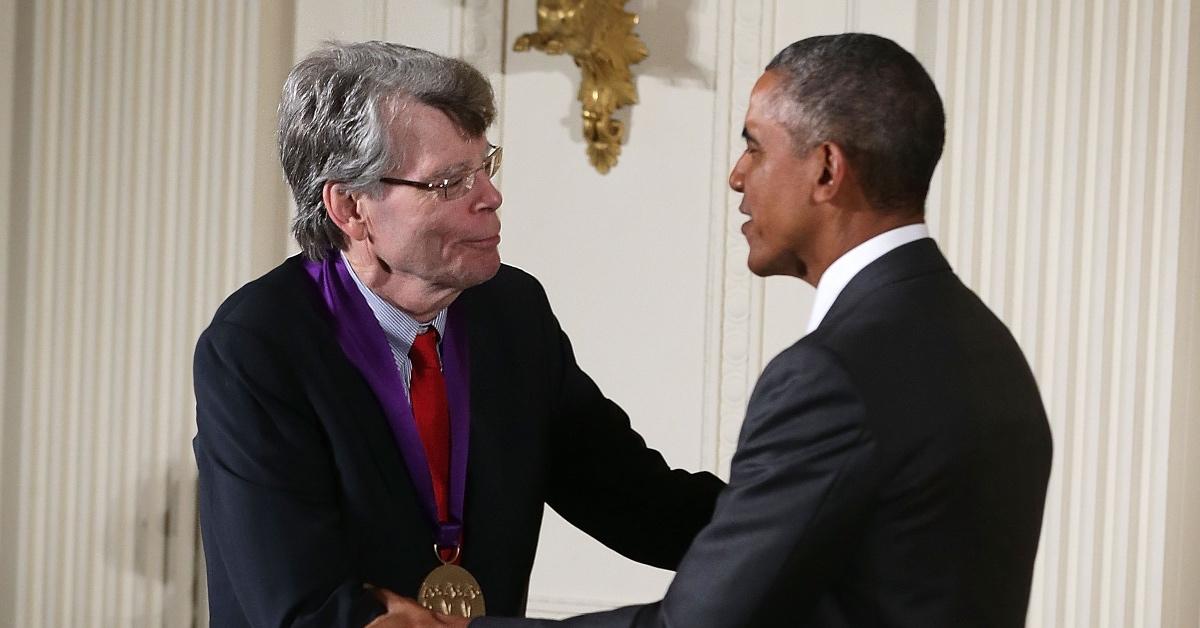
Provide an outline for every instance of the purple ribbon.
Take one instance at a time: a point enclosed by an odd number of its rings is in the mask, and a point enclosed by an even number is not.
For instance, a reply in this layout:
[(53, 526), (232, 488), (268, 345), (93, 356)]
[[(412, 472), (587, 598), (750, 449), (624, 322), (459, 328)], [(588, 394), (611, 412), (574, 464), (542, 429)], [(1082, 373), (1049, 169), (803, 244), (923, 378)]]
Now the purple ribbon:
[(445, 334), (442, 340), (442, 362), (447, 394), (451, 437), (450, 454), (449, 521), (439, 522), (430, 472), (424, 446), (417, 429), (408, 397), (385, 334), (338, 252), (332, 250), (323, 261), (305, 260), (305, 268), (316, 284), (330, 312), (337, 341), (352, 364), (360, 371), (382, 406), (393, 436), (427, 517), (435, 531), (435, 543), (442, 548), (453, 548), (459, 546), (463, 530), (463, 511), (469, 439), (469, 364), (465, 322), (460, 308), (449, 307)]

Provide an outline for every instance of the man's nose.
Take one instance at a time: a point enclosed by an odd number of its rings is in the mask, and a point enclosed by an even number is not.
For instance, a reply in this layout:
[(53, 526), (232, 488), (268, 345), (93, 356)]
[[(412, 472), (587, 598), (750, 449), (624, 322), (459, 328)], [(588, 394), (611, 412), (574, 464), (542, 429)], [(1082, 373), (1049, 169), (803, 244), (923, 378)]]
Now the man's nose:
[(744, 176), (741, 170), (741, 165), (742, 159), (739, 158), (730, 173), (728, 182), (730, 187), (735, 191), (741, 193), (743, 192)]
[(491, 178), (486, 176), (484, 172), (477, 173), (476, 186), (480, 188), (479, 205), (481, 209), (492, 210), (496, 210), (502, 204), (503, 200), (502, 194)]

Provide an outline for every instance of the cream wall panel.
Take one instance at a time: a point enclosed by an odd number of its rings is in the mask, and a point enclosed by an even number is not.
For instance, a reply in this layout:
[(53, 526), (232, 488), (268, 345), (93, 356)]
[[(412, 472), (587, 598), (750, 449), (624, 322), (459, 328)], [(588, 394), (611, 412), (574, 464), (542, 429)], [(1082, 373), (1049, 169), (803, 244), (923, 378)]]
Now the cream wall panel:
[(716, 297), (709, 302), (714, 331), (709, 333), (706, 357), (710, 363), (707, 385), (715, 387), (715, 396), (709, 398), (710, 410), (705, 420), (706, 433), (715, 434), (715, 440), (707, 441), (706, 453), (715, 461), (715, 470), (726, 478), (736, 442), (738, 428), (761, 361), (761, 310), (764, 297), (763, 283), (751, 277), (745, 265), (748, 248), (739, 228), (745, 219), (735, 210), (740, 198), (728, 186), (728, 174), (744, 147), (740, 133), (750, 90), (767, 59), (761, 34), (773, 30), (774, 1), (737, 3), (722, 3), (718, 45), (716, 99), (719, 109), (713, 120), (715, 141), (712, 159), (710, 248), (717, 264), (710, 262), (710, 293)]
[[(293, 58), (298, 59), (325, 40), (334, 39), (352, 41), (386, 38), (388, 31), (388, 0), (358, 0), (343, 2), (332, 2), (328, 0), (294, 0), (295, 8)], [(441, 5), (445, 2), (423, 2), (422, 5)]]
[(507, 2), (495, 0), (427, 0), (416, 2), (409, 0), (359, 0), (348, 2), (331, 2), (327, 0), (295, 0), (295, 28), (294, 59), (298, 59), (325, 40), (334, 39), (349, 41), (387, 40), (432, 51), (472, 59), (483, 55), (493, 60), (494, 68), (480, 66), (486, 71), (497, 70), (502, 55), (503, 19)]
[(384, 5), (384, 38), (393, 41), (446, 54), (461, 55), (460, 51), (464, 24), (464, 0), (455, 0), (432, 3), (417, 4), (407, 0), (390, 0), (379, 4)]
[[(13, 208), (18, 206), (19, 194), (12, 184), (20, 163), (15, 153), (18, 80), (25, 75), (18, 72), (17, 60), (19, 21), (17, 0), (0, 0), (0, 111), (0, 204), (0, 231), (3, 235), (3, 252), (0, 256), (0, 353), (4, 358), (0, 365), (0, 539), (15, 537), (18, 514), (16, 499), (18, 486), (7, 478), (16, 478), (19, 468), (20, 424), (11, 418), (17, 415), (17, 386), (11, 373), (18, 373), (17, 351), (21, 343), (12, 341), (16, 336), (19, 296), (16, 290), (18, 284), (10, 279), (11, 259), (19, 257), (24, 249), (13, 235), (16, 230)], [(12, 625), (17, 571), (15, 567), (16, 545), (0, 542), (0, 625)]]
[(281, 3), (164, 1), (82, 2), (20, 2), (22, 42), (15, 62), (30, 69), (18, 99), (16, 124), (26, 135), (12, 155), (23, 164), (11, 186), (23, 209), (20, 228), (6, 233), (10, 250), (26, 252), (9, 260), (7, 289), (22, 310), (5, 328), (19, 346), (20, 363), (5, 365), (22, 376), (6, 384), (17, 400), (6, 403), (5, 433), (19, 433), (18, 461), (3, 460), (5, 491), (16, 493), (16, 516), (6, 520), (1, 542), (6, 562), (4, 623), (19, 626), (204, 624), (196, 611), (197, 533), (195, 519), (195, 470), (189, 445), (195, 422), (190, 380), (191, 346), (222, 297), (282, 253), (281, 238), (261, 238), (258, 234), (283, 231), (284, 204), (276, 173), (263, 181), (259, 145), (270, 146), (271, 130), (262, 126), (276, 102), (281, 72), (259, 53), (280, 45), (279, 20), (291, 18)]
[[(1184, 152), (1181, 170), (1185, 175), (1180, 183), (1182, 200), (1179, 227), (1179, 274), (1176, 283), (1180, 306), (1175, 326), (1176, 368), (1169, 385), (1177, 393), (1171, 396), (1173, 421), (1170, 427), (1167, 475), (1166, 516), (1167, 527), (1163, 553), (1162, 585), (1163, 597), (1162, 626), (1200, 626), (1200, 597), (1195, 594), (1200, 588), (1200, 545), (1196, 541), (1200, 527), (1200, 466), (1194, 461), (1200, 453), (1200, 358), (1200, 292), (1200, 249), (1196, 245), (1200, 240), (1200, 178), (1193, 175), (1200, 171), (1200, 98), (1193, 86), (1200, 85), (1200, 46), (1194, 44), (1200, 37), (1200, 11), (1193, 4), (1189, 20), (1178, 17), (1176, 25), (1183, 24), (1190, 28), (1186, 82), (1191, 87), (1184, 110), (1185, 130), (1180, 135)], [(1160, 387), (1168, 385), (1163, 376), (1158, 382)]]
[(928, 207), (935, 232), (959, 274), (1011, 325), (1041, 382), (1057, 446), (1029, 619), (1032, 626), (1161, 626), (1165, 610), (1177, 617), (1188, 617), (1175, 609), (1184, 599), (1163, 592), (1196, 587), (1195, 576), (1167, 569), (1168, 505), (1169, 472), (1193, 476), (1195, 463), (1172, 463), (1171, 433), (1187, 430), (1195, 419), (1176, 398), (1192, 386), (1173, 384), (1182, 357), (1177, 339), (1180, 317), (1195, 317), (1191, 307), (1178, 299), (1177, 285), (1195, 286), (1195, 268), (1180, 265), (1181, 219), (1196, 207), (1185, 205), (1182, 193), (1184, 104), (1200, 92), (1187, 67), (1191, 2), (941, 2), (920, 25), (936, 43), (933, 67), (948, 110), (948, 145)]
[[(702, 342), (708, 320), (705, 268), (709, 258), (711, 187), (702, 182), (710, 169), (713, 140), (715, 39), (710, 33), (717, 25), (717, 3), (644, 3), (638, 32), (651, 48), (649, 60), (634, 68), (641, 103), (626, 115), (629, 139), (614, 170), (601, 176), (588, 164), (580, 128), (579, 73), (570, 57), (507, 52), (502, 113), (506, 157), (503, 255), (507, 261), (529, 270), (543, 281), (562, 325), (572, 337), (579, 362), (600, 386), (629, 412), (637, 429), (675, 465), (698, 469), (703, 463), (701, 419), (705, 409), (705, 348)], [(549, 514), (545, 525), (530, 592), (530, 613), (548, 615), (655, 599), (664, 591), (670, 574), (628, 562)], [(535, 29), (534, 3), (509, 3), (508, 39)]]

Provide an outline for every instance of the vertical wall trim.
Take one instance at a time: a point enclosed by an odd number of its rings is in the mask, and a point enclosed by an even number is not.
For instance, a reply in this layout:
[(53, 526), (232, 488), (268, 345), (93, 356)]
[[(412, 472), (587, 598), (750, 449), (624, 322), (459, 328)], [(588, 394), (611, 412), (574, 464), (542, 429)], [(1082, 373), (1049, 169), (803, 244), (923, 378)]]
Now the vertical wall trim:
[[(5, 358), (0, 365), (0, 477), (5, 480), (0, 482), (0, 625), (19, 625), (17, 607), (23, 591), (18, 572), (21, 501), (20, 486), (24, 485), (23, 445), (25, 431), (20, 420), (24, 396), (22, 358), (26, 344), (19, 333), (23, 326), (27, 286), (25, 279), (27, 222), (18, 219), (15, 209), (26, 206), (29, 190), (14, 184), (25, 179), (28, 173), (28, 133), (25, 123), (30, 113), (29, 90), (13, 90), (9, 98), (0, 98), (0, 195), (4, 196), (0, 210), (0, 226), (4, 231), (4, 251), (0, 256), (0, 337), (0, 352)], [(32, 29), (32, 6), (16, 0), (0, 0), (0, 60), (0, 84), (27, 85), (32, 79), (29, 33)]]
[(703, 469), (720, 474), (722, 398), (724, 319), (724, 295), (726, 210), (728, 196), (723, 178), (727, 175), (734, 144), (730, 131), (734, 116), (732, 102), (732, 75), (734, 16), (735, 7), (732, 1), (719, 2), (716, 24), (716, 57), (713, 62), (715, 81), (714, 88), (712, 165), (710, 171), (709, 245), (706, 267), (706, 302), (708, 306), (705, 316), (704, 338), (706, 359), (704, 364), (700, 461)]
[[(192, 625), (197, 622), (194, 590), (196, 569), (195, 474), (188, 441), (195, 427), (190, 384), (191, 346), (218, 302), (254, 272), (264, 246), (278, 259), (278, 242), (254, 233), (256, 207), (257, 171), (255, 146), (271, 138), (257, 136), (256, 122), (273, 116), (279, 88), (262, 97), (260, 50), (275, 48), (275, 41), (262, 44), (258, 4), (169, 0), (51, 1), (1, 5), (21, 26), (0, 28), (0, 42), (7, 48), (22, 38), (14, 71), (27, 87), (2, 107), (4, 160), (13, 159), (17, 143), (28, 152), (3, 188), (22, 209), (22, 228), (6, 230), (5, 284), (4, 338), (20, 343), (4, 366), (22, 374), (15, 382), (4, 381), (5, 411), (0, 453), (4, 497), (16, 495), (0, 520), (5, 604), (0, 619), (4, 625)], [(32, 258), (16, 255), (35, 246), (39, 254)], [(11, 128), (28, 135), (9, 140)]]
[(1200, 35), (1200, 12), (1187, 1), (1171, 4), (1175, 10), (1163, 19), (1173, 18), (1172, 45), (1177, 54), (1170, 81), (1188, 85), (1187, 94), (1177, 93), (1163, 126), (1183, 148), (1183, 157), (1169, 179), (1159, 188), (1168, 204), (1177, 189), (1184, 210), (1180, 216), (1178, 238), (1168, 234), (1168, 241), (1175, 241), (1178, 248), (1178, 275), (1175, 284), (1181, 304), (1172, 335), (1178, 350), (1170, 383), (1159, 383), (1174, 390), (1170, 411), (1174, 419), (1168, 429), (1169, 457), (1161, 462), (1169, 490), (1165, 502), (1167, 527), (1163, 547), (1163, 561), (1160, 574), (1151, 572), (1157, 565), (1152, 559), (1147, 567), (1146, 590), (1162, 590), (1161, 618), (1154, 609), (1146, 608), (1145, 626), (1155, 619), (1161, 619), (1160, 625), (1172, 628), (1183, 628), (1200, 625), (1200, 598), (1195, 594), (1200, 588), (1200, 544), (1196, 544), (1196, 532), (1200, 527), (1200, 430), (1200, 358), (1200, 293), (1195, 288), (1200, 272), (1200, 252), (1194, 244), (1200, 240), (1200, 180), (1193, 174), (1200, 171), (1200, 46), (1195, 43)]
[(1189, 3), (1178, 0), (1037, 1), (1025, 4), (944, 1), (921, 21), (936, 46), (932, 67), (947, 106), (949, 142), (930, 200), (931, 221), (957, 271), (1011, 327), (1030, 359), (1045, 396), (1056, 447), (1029, 615), (1030, 626), (1159, 626), (1165, 609), (1180, 607), (1166, 592), (1187, 589), (1165, 565), (1170, 535), (1168, 483), (1172, 473), (1196, 473), (1170, 462), (1171, 434), (1187, 419), (1176, 411), (1179, 315), (1195, 325), (1194, 314), (1179, 302), (1182, 216), (1192, 209), (1182, 200), (1180, 164), (1184, 162), (1184, 107), (1199, 89), (1187, 72)]
[[(720, 295), (720, 299), (710, 299), (708, 343), (715, 341), (714, 322), (720, 325), (719, 347), (706, 346), (706, 355), (719, 357), (720, 362), (716, 397), (706, 395), (706, 404), (716, 403), (716, 429), (705, 427), (706, 444), (715, 431), (715, 452), (706, 446), (705, 456), (707, 468), (714, 461), (717, 473), (727, 476), (751, 387), (758, 374), (761, 346), (762, 282), (753, 279), (745, 264), (748, 247), (740, 232), (741, 215), (733, 211), (740, 199), (727, 185), (729, 171), (741, 152), (740, 133), (752, 86), (759, 76), (772, 43), (763, 33), (774, 33), (774, 1), (722, 2), (718, 28), (722, 35), (718, 47), (716, 98), (714, 110), (714, 154), (710, 211), (710, 251), (715, 251), (709, 261), (709, 295)], [(706, 409), (705, 420), (711, 420), (711, 410)]]
[[(1200, 399), (1195, 382), (1200, 380), (1200, 293), (1195, 288), (1200, 271), (1200, 255), (1194, 246), (1200, 239), (1200, 178), (1186, 176), (1200, 166), (1200, 48), (1194, 44), (1200, 32), (1200, 15), (1188, 0), (1166, 2), (1160, 23), (1167, 36), (1160, 40), (1164, 79), (1158, 82), (1160, 112), (1156, 132), (1161, 164), (1154, 187), (1156, 209), (1164, 212), (1161, 226), (1156, 225), (1154, 250), (1163, 249), (1163, 268), (1153, 269), (1151, 275), (1166, 298), (1177, 302), (1171, 313), (1164, 312), (1157, 329), (1150, 333), (1162, 346), (1174, 348), (1174, 355), (1162, 355), (1155, 363), (1160, 370), (1146, 374), (1153, 387), (1145, 396), (1152, 415), (1166, 414), (1172, 419), (1155, 424), (1151, 437), (1157, 454), (1147, 458), (1141, 485), (1149, 496), (1146, 506), (1164, 525), (1145, 534), (1138, 546), (1137, 584), (1140, 604), (1135, 615), (1138, 625), (1179, 627), (1200, 625), (1200, 602), (1194, 594), (1200, 587), (1200, 553), (1195, 542), (1195, 531), (1200, 528), (1200, 499), (1196, 498), (1200, 477), (1200, 462), (1195, 454), (1197, 429), (1200, 425)], [(1178, 201), (1179, 213), (1171, 211)], [(1150, 487), (1167, 487), (1163, 492)]]

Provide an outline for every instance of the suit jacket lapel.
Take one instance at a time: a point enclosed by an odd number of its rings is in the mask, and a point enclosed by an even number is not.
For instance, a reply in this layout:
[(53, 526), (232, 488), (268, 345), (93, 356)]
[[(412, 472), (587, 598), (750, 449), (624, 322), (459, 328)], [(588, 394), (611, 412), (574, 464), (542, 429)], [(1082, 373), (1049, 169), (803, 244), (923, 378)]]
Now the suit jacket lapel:
[[(481, 534), (481, 526), (488, 526), (499, 510), (497, 500), (503, 501), (507, 496), (488, 489), (493, 486), (515, 486), (496, 475), (505, 473), (503, 444), (507, 440), (491, 432), (498, 427), (496, 395), (504, 395), (507, 379), (495, 359), (500, 349), (494, 345), (498, 339), (482, 332), (484, 325), (481, 317), (487, 316), (487, 312), (480, 312), (475, 293), (469, 290), (459, 297), (458, 305), (464, 308), (462, 320), (466, 322), (470, 364), (470, 435), (464, 509), (465, 547), (464, 564), (478, 563), (482, 557), (490, 556), (493, 549), (487, 546), (488, 534)], [(485, 469), (489, 477), (482, 477)]]
[[(334, 369), (334, 384), (345, 397), (344, 407), (348, 409), (346, 416), (351, 423), (349, 427), (362, 436), (384, 481), (397, 504), (419, 504), (420, 499), (402, 459), (401, 455), (379, 401), (358, 371), (346, 359), (339, 348), (335, 346), (338, 359), (345, 363), (345, 368)], [(424, 521), (425, 515), (417, 510), (416, 514)]]
[(463, 565), (478, 578), (485, 591), (508, 592), (500, 595), (521, 596), (529, 575), (541, 511), (542, 477), (541, 472), (546, 445), (537, 403), (529, 403), (530, 387), (524, 382), (541, 380), (545, 373), (514, 372), (514, 366), (522, 363), (510, 354), (530, 342), (533, 331), (519, 324), (509, 325), (507, 316), (497, 316), (495, 294), (486, 285), (466, 290), (455, 303), (462, 306), (468, 330), (471, 379), (471, 428), (464, 513), (465, 532)]
[[(306, 293), (310, 298), (310, 306), (320, 319), (320, 334), (315, 334), (322, 362), (330, 367), (325, 377), (335, 396), (334, 406), (343, 410), (339, 417), (347, 423), (346, 428), (362, 437), (391, 495), (393, 504), (419, 504), (419, 497), (401, 457), (380, 403), (363, 376), (349, 360), (337, 341), (324, 306), (301, 266), (301, 276), (308, 289)], [(424, 515), (418, 510), (413, 513), (424, 521)]]

